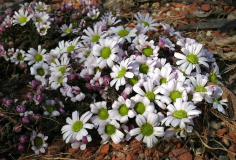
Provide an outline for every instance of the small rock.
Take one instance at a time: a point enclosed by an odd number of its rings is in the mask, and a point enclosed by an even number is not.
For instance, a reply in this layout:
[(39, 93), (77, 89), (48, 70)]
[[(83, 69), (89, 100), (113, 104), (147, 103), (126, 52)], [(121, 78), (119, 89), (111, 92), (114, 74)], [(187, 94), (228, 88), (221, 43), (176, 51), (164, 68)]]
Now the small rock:
[(170, 4), (168, 3), (165, 4), (166, 7), (170, 7)]
[(100, 154), (108, 154), (108, 153), (110, 146), (109, 144), (105, 144), (101, 147)]
[(219, 160), (229, 160), (229, 157), (227, 156), (219, 156)]
[(220, 124), (215, 121), (211, 121), (210, 123), (210, 127), (217, 130), (221, 128), (221, 124)]
[(208, 4), (202, 4), (201, 7), (202, 10), (205, 11), (210, 11), (211, 10), (211, 6)]
[(230, 144), (229, 140), (223, 137), (222, 141), (223, 141), (225, 145), (229, 147), (230, 145)]

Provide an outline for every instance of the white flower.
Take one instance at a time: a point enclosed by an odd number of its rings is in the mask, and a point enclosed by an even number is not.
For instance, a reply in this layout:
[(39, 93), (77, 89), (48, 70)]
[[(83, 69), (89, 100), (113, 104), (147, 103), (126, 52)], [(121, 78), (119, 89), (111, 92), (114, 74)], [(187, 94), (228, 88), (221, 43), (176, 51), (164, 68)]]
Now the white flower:
[(146, 41), (143, 39), (139, 39), (139, 45), (136, 45), (136, 49), (144, 55), (149, 58), (156, 59), (154, 60), (158, 59), (158, 54), (159, 56), (158, 50), (159, 52), (159, 48), (158, 46), (154, 46), (154, 42), (152, 39), (150, 42)]
[(130, 132), (130, 135), (133, 136), (138, 135), (135, 137), (138, 141), (142, 141), (140, 140), (143, 139), (143, 142), (146, 143), (148, 148), (150, 148), (157, 143), (158, 139), (155, 137), (163, 137), (165, 132), (164, 131), (164, 127), (159, 127), (159, 122), (160, 120), (157, 114), (151, 113), (149, 113), (147, 117), (145, 117), (141, 115), (137, 115), (136, 120), (136, 122), (139, 127), (139, 128), (132, 129)]
[(221, 78), (221, 76), (219, 72), (219, 68), (216, 62), (212, 63), (211, 69), (212, 67), (212, 69), (208, 77), (208, 78), (210, 82), (218, 83), (222, 84), (220, 83), (222, 82), (218, 81), (218, 78)]
[(141, 12), (136, 13), (138, 14), (134, 14), (134, 16), (137, 20), (138, 21), (134, 20), (134, 22), (141, 23), (142, 23), (146, 26), (145, 27), (147, 26), (150, 30), (153, 30), (157, 31), (157, 28), (156, 30), (155, 26), (159, 26), (159, 25), (158, 23), (154, 23), (156, 20), (157, 19), (153, 19), (149, 14), (148, 12), (145, 16), (144, 16), (139, 13)]
[(119, 49), (119, 46), (118, 46), (116, 41), (110, 38), (105, 38), (107, 39), (99, 39), (99, 43), (101, 44), (95, 44), (93, 48), (93, 55), (98, 57), (97, 62), (99, 64), (99, 68), (104, 68), (107, 64), (109, 67), (113, 67), (114, 63), (118, 61), (118, 56), (114, 53), (117, 53)]
[(50, 28), (50, 24), (52, 23), (48, 22), (45, 22), (43, 23), (36, 23), (36, 27), (38, 32), (40, 35), (41, 36), (43, 36), (47, 34), (47, 30)]
[(174, 102), (174, 106), (171, 104), (168, 105), (167, 108), (170, 111), (168, 112), (167, 113), (167, 117), (165, 118), (161, 121), (163, 125), (165, 123), (166, 126), (171, 126), (175, 127), (179, 126), (180, 128), (185, 129), (187, 125), (188, 124), (192, 122), (190, 121), (194, 118), (199, 116), (200, 113), (201, 115), (201, 111), (196, 109), (196, 106), (192, 105), (194, 104), (190, 102), (183, 102), (181, 98), (176, 99), (176, 102)]
[(51, 117), (59, 116), (61, 114), (56, 110), (55, 109), (55, 104), (56, 104), (55, 100), (46, 100), (45, 102), (45, 106), (44, 104), (43, 108), (45, 111), (44, 110), (44, 115), (49, 115)]
[(55, 63), (51, 63), (50, 69), (51, 71), (51, 75), (55, 75), (59, 72), (61, 72), (62, 75), (67, 74), (69, 70), (70, 70), (69, 65), (70, 60), (66, 54), (64, 54), (64, 55), (59, 58), (61, 59), (55, 59)]
[(59, 54), (57, 53), (61, 54), (64, 52), (62, 52), (65, 47), (65, 43), (63, 39), (62, 41), (59, 42), (58, 47), (56, 47), (56, 48), (51, 50), (52, 53), (55, 54)]
[(43, 80), (41, 79), (45, 79), (45, 76), (49, 73), (48, 68), (49, 70), (48, 64), (43, 62), (39, 62), (41, 63), (37, 63), (33, 65), (30, 69), (31, 71), (31, 75), (35, 75), (35, 79), (41, 81)]
[(81, 38), (85, 41), (91, 43), (91, 42), (95, 43), (99, 41), (99, 39), (101, 39), (105, 38), (108, 34), (104, 32), (102, 32), (102, 27), (100, 26), (95, 25), (94, 28), (94, 30), (92, 30), (89, 26), (86, 31), (86, 29), (83, 31), (88, 35), (86, 36), (82, 36)]
[(126, 79), (129, 78), (133, 78), (134, 76), (134, 74), (133, 73), (128, 71), (128, 70), (132, 69), (132, 66), (130, 66), (131, 61), (130, 60), (128, 57), (126, 60), (122, 60), (120, 63), (120, 65), (115, 65), (112, 67), (112, 71), (114, 72), (110, 73), (110, 74), (113, 79), (110, 83), (111, 88), (116, 82), (116, 90), (119, 90), (119, 86), (127, 84), (126, 83)]
[(74, 149), (78, 149), (76, 148), (80, 147), (80, 150), (85, 150), (86, 149), (86, 145), (87, 143), (92, 141), (92, 137), (89, 135), (85, 136), (83, 136), (82, 140), (78, 141), (79, 140), (75, 140), (72, 144), (71, 142), (71, 147)]
[(80, 88), (77, 86), (72, 86), (72, 88), (71, 86), (67, 92), (67, 96), (70, 97), (72, 102), (80, 101), (84, 99), (85, 98), (85, 94), (81, 92)]
[(62, 72), (59, 72), (53, 75), (49, 78), (49, 83), (51, 87), (51, 88), (56, 89), (60, 87), (63, 83), (66, 83), (68, 79), (66, 75), (64, 76), (60, 73)]
[(135, 116), (135, 112), (132, 110), (131, 105), (131, 101), (128, 99), (125, 100), (122, 96), (119, 96), (118, 99), (118, 101), (115, 101), (112, 105), (113, 110), (111, 110), (111, 116), (112, 118), (110, 119), (115, 119), (119, 121), (121, 122), (119, 123), (126, 123), (129, 119), (127, 118), (133, 118)]
[(186, 137), (186, 134), (191, 133), (193, 129), (193, 127), (188, 125), (186, 126), (186, 130), (184, 129), (182, 129), (178, 126), (170, 128), (168, 128), (165, 132), (164, 138), (170, 138), (174, 136), (178, 137), (176, 138)]
[(62, 35), (61, 33), (62, 38), (63, 37), (71, 33), (72, 31), (72, 24), (69, 25), (69, 27), (65, 24), (63, 24), (62, 27), (60, 27)]
[(23, 26), (34, 16), (30, 14), (31, 15), (28, 15), (28, 11), (25, 11), (21, 9), (17, 12), (15, 10), (15, 15), (12, 17), (14, 17), (13, 22), (14, 25), (19, 24), (22, 26)]
[(85, 129), (93, 129), (94, 125), (86, 122), (91, 118), (92, 114), (90, 111), (89, 111), (85, 113), (80, 117), (78, 111), (74, 111), (72, 114), (72, 119), (68, 117), (67, 116), (66, 121), (68, 124), (63, 126), (61, 130), (61, 131), (63, 135), (63, 140), (67, 141), (66, 142), (66, 143), (75, 141), (75, 140), (79, 141), (82, 140), (83, 136), (87, 136), (88, 134), (87, 130)]
[(43, 2), (39, 1), (37, 4), (36, 2), (34, 6), (35, 10), (41, 11), (45, 11), (46, 10), (48, 5), (47, 5)]
[(199, 73), (201, 73), (201, 70), (199, 65), (202, 64), (206, 67), (208, 68), (209, 66), (206, 62), (208, 61), (207, 58), (203, 57), (205, 56), (205, 53), (202, 48), (202, 44), (194, 43), (196, 44), (185, 45), (185, 47), (180, 50), (186, 55), (181, 54), (176, 52), (174, 55), (176, 58), (181, 59), (176, 62), (177, 65), (180, 65), (180, 69), (184, 71), (188, 76), (196, 67), (196, 72)]
[(34, 14), (34, 17), (31, 19), (36, 23), (44, 23), (49, 19), (49, 15), (45, 12), (38, 12), (37, 10)]
[(77, 38), (72, 41), (66, 41), (64, 45), (64, 47), (60, 53), (65, 53), (66, 54), (71, 52), (72, 53), (77, 50), (81, 48), (83, 46), (80, 46), (78, 42), (79, 42), (80, 37)]
[(156, 68), (154, 71), (154, 75), (153, 79), (155, 83), (159, 86), (163, 84), (168, 83), (170, 80), (175, 79), (176, 73), (177, 72), (172, 72), (172, 67), (168, 65), (161, 68), (162, 69)]
[(103, 144), (107, 143), (110, 139), (111, 138), (114, 143), (117, 144), (119, 143), (124, 136), (124, 135), (120, 130), (119, 132), (120, 124), (115, 121), (117, 120), (112, 120), (109, 122), (105, 122), (105, 124), (104, 125), (100, 125), (98, 129), (98, 133), (100, 134), (102, 139), (101, 144)]
[(125, 30), (123, 26), (117, 26), (119, 27), (114, 28), (116, 27), (111, 27), (109, 32), (112, 34), (113, 33), (117, 35), (119, 38), (120, 36), (119, 42), (122, 43), (126, 40), (125, 39), (130, 43), (131, 43), (131, 37), (136, 37), (136, 33), (137, 29), (133, 28), (135, 29), (130, 30), (130, 28), (128, 27), (125, 28)]
[(98, 115), (94, 115), (93, 117), (91, 117), (92, 124), (93, 122), (95, 126), (105, 125), (108, 120), (109, 123), (110, 119), (110, 111), (107, 110), (107, 108), (106, 103), (108, 102), (103, 101), (101, 102), (92, 103), (92, 104), (90, 105), (91, 111), (93, 114), (97, 114)]
[(14, 55), (12, 55), (14, 56), (10, 58), (12, 63), (18, 64), (19, 62), (20, 64), (24, 63), (25, 51), (17, 49)]
[(89, 11), (87, 14), (87, 16), (93, 19), (97, 19), (99, 15), (100, 14), (99, 9), (92, 9), (92, 11)]
[(38, 155), (40, 152), (43, 153), (45, 153), (45, 148), (49, 145), (45, 142), (48, 138), (48, 136), (44, 136), (43, 134), (39, 133), (37, 134), (33, 129), (33, 134), (31, 138), (32, 147), (31, 148), (35, 153), (36, 154)]
[(175, 31), (173, 27), (169, 27), (171, 26), (168, 24), (166, 24), (160, 23), (164, 29), (165, 36), (166, 35), (168, 35), (173, 36), (175, 32), (173, 31)]
[(41, 62), (46, 61), (45, 56), (46, 51), (44, 48), (42, 51), (41, 45), (38, 46), (38, 50), (37, 52), (34, 48), (30, 48), (30, 50), (28, 50), (28, 54), (25, 54), (26, 57), (25, 58), (26, 61), (29, 61), (28, 64), (31, 65), (34, 63), (38, 63)]

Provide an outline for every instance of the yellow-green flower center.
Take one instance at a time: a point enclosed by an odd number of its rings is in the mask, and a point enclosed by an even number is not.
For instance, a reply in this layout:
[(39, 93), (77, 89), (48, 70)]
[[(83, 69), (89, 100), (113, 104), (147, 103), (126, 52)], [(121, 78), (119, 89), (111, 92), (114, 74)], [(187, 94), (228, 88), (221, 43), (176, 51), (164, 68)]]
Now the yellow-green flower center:
[(21, 23), (25, 23), (27, 19), (27, 17), (26, 16), (22, 16), (21, 18), (20, 16), (19, 22)]
[(116, 12), (116, 11), (112, 11), (112, 13), (115, 17), (117, 13)]
[(64, 66), (59, 69), (59, 70), (62, 74), (63, 75), (66, 71), (66, 67)]
[(192, 101), (193, 97), (193, 94), (187, 94), (188, 98), (188, 101)]
[(41, 76), (43, 76), (45, 73), (43, 69), (42, 68), (38, 68), (40, 69), (37, 69), (37, 74)]
[(39, 23), (43, 21), (41, 18), (39, 18), (35, 21)]
[(72, 130), (75, 132), (77, 132), (81, 130), (83, 126), (83, 122), (81, 121), (76, 121), (72, 126)]
[(91, 51), (87, 53), (86, 58), (88, 58), (91, 53)]
[(133, 86), (134, 85), (139, 82), (137, 81), (139, 80), (137, 76), (132, 77), (134, 78), (128, 79), (128, 83)]
[(75, 46), (73, 45), (72, 45), (67, 48), (67, 52), (70, 52), (74, 50)]
[(47, 30), (44, 28), (43, 28), (39, 30), (41, 31), (39, 32), (43, 33)]
[(67, 34), (69, 34), (71, 31), (71, 29), (66, 29), (65, 32)]
[(116, 127), (114, 125), (108, 124), (105, 126), (105, 133), (109, 135), (113, 135), (116, 131)]
[(105, 59), (109, 58), (110, 54), (111, 54), (111, 50), (110, 47), (106, 47), (102, 49), (101, 52), (101, 57)]
[(93, 42), (98, 42), (100, 38), (100, 36), (98, 35), (94, 35), (91, 40)]
[(155, 96), (153, 92), (148, 92), (144, 95), (152, 102), (155, 100)]
[(178, 91), (174, 91), (170, 93), (170, 99), (174, 102), (175, 102), (177, 98), (182, 98), (182, 93)]
[(153, 126), (147, 123), (143, 125), (142, 125), (140, 129), (141, 129), (141, 133), (145, 136), (151, 136), (152, 135), (154, 131)]
[(54, 107), (52, 106), (46, 106), (47, 111), (50, 113), (52, 113), (54, 111)]
[(96, 72), (100, 70), (100, 69), (101, 68), (97, 67), (94, 69), (94, 73), (98, 73)]
[(107, 109), (100, 109), (98, 113), (98, 116), (101, 120), (105, 120), (109, 117), (109, 113), (108, 113)]
[(191, 54), (188, 55), (187, 58), (188, 61), (193, 64), (197, 64), (198, 63), (198, 59), (197, 55), (191, 53)]
[(220, 104), (220, 103), (216, 98), (212, 97), (212, 100), (217, 103)]
[(140, 64), (139, 68), (139, 72), (144, 73), (142, 74), (147, 74), (149, 70), (149, 69), (148, 65), (144, 64)]
[(63, 78), (61, 77), (59, 77), (58, 82), (58, 83), (62, 83), (63, 82)]
[(125, 105), (124, 104), (120, 106), (119, 111), (120, 115), (124, 116), (127, 115), (128, 115), (129, 108)]
[(43, 141), (41, 137), (36, 137), (34, 140), (34, 146), (36, 147), (40, 147), (43, 143)]
[(124, 76), (126, 73), (126, 68), (122, 68), (119, 72), (118, 74), (118, 78), (124, 77)]
[(145, 27), (148, 26), (149, 28), (149, 23), (148, 23), (145, 21), (140, 22), (143, 23)]
[(24, 59), (22, 55), (22, 53), (18, 53), (17, 58), (18, 62), (19, 61), (25, 60)]
[(205, 87), (201, 86), (197, 86), (195, 89), (196, 92), (207, 92), (207, 89)]
[(162, 78), (161, 80), (160, 78), (160, 86), (162, 84), (166, 84), (167, 81), (166, 78)]
[(153, 50), (149, 45), (148, 47), (143, 49), (142, 51), (145, 56), (148, 57), (152, 55), (153, 55)]
[(217, 75), (215, 73), (211, 72), (209, 76), (209, 81), (212, 82), (216, 83), (218, 80)]
[(34, 57), (36, 62), (38, 62), (42, 61), (43, 57), (41, 54), (36, 54), (35, 57)]
[(128, 35), (129, 33), (130, 32), (125, 29), (123, 29), (119, 31), (118, 34), (120, 37), (124, 37)]
[(180, 119), (188, 117), (187, 116), (187, 112), (184, 110), (177, 110), (179, 111), (175, 111), (173, 114), (173, 117)]
[(143, 114), (145, 112), (146, 108), (144, 104), (140, 102), (139, 102), (135, 104), (134, 109), (135, 110), (137, 114)]

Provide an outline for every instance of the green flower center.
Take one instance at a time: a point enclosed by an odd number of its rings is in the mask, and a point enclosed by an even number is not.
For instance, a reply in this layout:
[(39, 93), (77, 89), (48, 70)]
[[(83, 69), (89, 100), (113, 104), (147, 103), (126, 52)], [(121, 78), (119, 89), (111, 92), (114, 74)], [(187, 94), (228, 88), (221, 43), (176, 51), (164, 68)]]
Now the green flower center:
[(132, 77), (134, 78), (128, 79), (128, 83), (133, 86), (134, 85), (139, 82), (137, 81), (139, 80), (137, 76)]
[(143, 114), (145, 112), (146, 108), (144, 104), (140, 102), (139, 102), (135, 104), (134, 109), (135, 110), (137, 114)]
[(75, 132), (77, 132), (81, 130), (83, 126), (83, 122), (81, 121), (76, 121), (72, 126), (72, 130)]
[(148, 47), (143, 49), (142, 51), (145, 56), (148, 57), (152, 55), (153, 55), (153, 50), (149, 45)]
[(124, 77), (124, 76), (126, 73), (126, 68), (122, 68), (119, 72), (118, 74), (118, 78)]
[(40, 7), (39, 10), (44, 11), (44, 7)]
[(71, 31), (71, 29), (66, 29), (65, 32), (67, 34), (69, 34)]
[(141, 126), (141, 133), (145, 136), (151, 136), (152, 135), (154, 131), (153, 126), (147, 123)]
[(220, 103), (216, 98), (212, 97), (212, 100), (217, 103), (220, 104)]
[(50, 113), (52, 113), (54, 111), (54, 107), (52, 106), (46, 106), (47, 111)]
[(197, 86), (195, 89), (196, 92), (207, 92), (207, 89), (205, 87), (201, 86)]
[(66, 67), (64, 66), (59, 69), (59, 70), (62, 74), (63, 75), (66, 71)]
[(43, 76), (45, 73), (43, 69), (42, 68), (38, 68), (40, 69), (37, 69), (37, 74), (41, 76)]
[(110, 47), (107, 47), (103, 48), (101, 52), (101, 57), (105, 59), (106, 59), (110, 56), (111, 52), (111, 51)]
[(145, 27), (148, 26), (149, 28), (149, 23), (148, 23), (144, 21), (140, 22), (143, 23)]
[(58, 82), (58, 83), (62, 83), (63, 82), (63, 78), (61, 77), (59, 77)]
[(189, 54), (187, 57), (187, 59), (190, 63), (195, 64), (199, 63), (198, 62), (198, 58), (197, 55), (193, 54)]
[(187, 112), (184, 110), (177, 110), (179, 111), (175, 111), (173, 114), (174, 117), (180, 119), (188, 117), (187, 116)]
[(40, 32), (44, 33), (46, 30), (47, 29), (44, 28), (40, 29)]
[(139, 72), (144, 73), (142, 74), (147, 74), (149, 70), (149, 69), (148, 65), (144, 64), (140, 64), (139, 68)]
[(56, 57), (53, 57), (52, 62), (55, 63), (57, 62), (55, 62), (56, 58)]
[(97, 66), (94, 70), (94, 74), (95, 73), (101, 69), (98, 67)]
[(129, 33), (130, 32), (125, 29), (123, 29), (119, 31), (118, 34), (120, 37), (124, 37), (128, 35)]
[(93, 42), (98, 42), (100, 38), (100, 36), (98, 35), (94, 35), (91, 40)]
[(35, 57), (35, 61), (38, 62), (42, 61), (43, 57), (41, 54), (36, 54)]
[(116, 11), (112, 11), (112, 13), (115, 17), (117, 13), (116, 12)]
[(39, 18), (35, 21), (39, 23), (43, 21), (41, 18)]
[(87, 59), (91, 53), (92, 52), (88, 52), (86, 56)]
[(26, 16), (22, 16), (19, 20), (20, 23), (25, 23), (27, 19), (27, 17)]
[(174, 102), (175, 102), (177, 98), (182, 98), (182, 93), (178, 91), (174, 91), (170, 93), (170, 99)]
[(41, 137), (36, 137), (34, 140), (34, 146), (36, 147), (40, 147), (43, 143), (43, 141)]
[(22, 53), (18, 53), (17, 58), (18, 62), (19, 61), (25, 60), (24, 59), (22, 55)]
[(116, 131), (116, 127), (114, 125), (108, 124), (105, 126), (105, 133), (107, 133), (109, 135), (113, 135)]
[(162, 78), (161, 80), (160, 78), (160, 86), (162, 84), (166, 84), (167, 81), (166, 78)]
[(217, 75), (215, 73), (211, 72), (209, 76), (209, 81), (212, 82), (216, 83), (218, 80)]
[(121, 115), (123, 116), (128, 115), (129, 108), (125, 105), (121, 105), (119, 109), (120, 116)]
[(105, 120), (109, 117), (109, 113), (108, 113), (107, 109), (100, 109), (98, 113), (98, 115), (101, 120)]
[(75, 46), (73, 45), (72, 45), (67, 48), (67, 52), (70, 52), (74, 50)]
[(193, 97), (193, 94), (187, 94), (188, 98), (188, 101), (192, 101)]
[(152, 102), (155, 100), (155, 96), (153, 92), (148, 92), (144, 95)]

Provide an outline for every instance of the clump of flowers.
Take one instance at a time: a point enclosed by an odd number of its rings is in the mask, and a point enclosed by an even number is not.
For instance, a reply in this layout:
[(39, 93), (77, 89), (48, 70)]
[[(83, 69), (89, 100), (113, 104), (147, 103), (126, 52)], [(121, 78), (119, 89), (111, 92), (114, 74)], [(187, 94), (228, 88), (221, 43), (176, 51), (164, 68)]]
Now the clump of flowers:
[[(201, 116), (202, 110), (201, 104), (205, 102), (223, 114), (227, 114), (227, 99), (222, 99), (222, 89), (216, 85), (208, 86), (207, 82), (220, 83), (219, 69), (211, 52), (207, 51), (203, 46), (192, 39), (181, 37), (181, 34), (168, 25), (159, 23), (148, 14), (143, 15), (139, 12), (135, 15), (137, 26), (132, 29), (124, 26), (119, 18), (118, 11), (101, 12), (96, 3), (92, 4), (88, 1), (81, 0), (81, 6), (77, 9), (73, 8), (73, 4), (65, 4), (55, 10), (51, 10), (52, 14), (47, 11), (47, 4), (40, 2), (24, 3), (19, 10), (7, 15), (1, 23), (0, 40), (0, 57), (6, 63), (16, 66), (21, 75), (25, 75), (26, 80), (21, 82), (28, 86), (28, 94), (23, 98), (19, 94), (17, 98), (0, 95), (0, 108), (5, 111), (0, 117), (4, 125), (8, 123), (5, 112), (14, 112), (19, 121), (14, 122), (13, 132), (30, 135), (31, 149), (37, 154), (43, 153), (54, 137), (55, 133), (61, 132), (64, 141), (71, 144), (72, 148), (79, 148), (83, 150), (96, 139), (90, 131), (96, 131), (103, 145), (111, 140), (115, 143), (129, 141), (132, 137), (145, 143), (149, 148), (154, 146), (161, 138), (184, 137), (192, 132), (196, 118)], [(159, 37), (159, 41), (154, 41), (147, 31), (157, 32), (160, 27), (164, 27), (164, 32)], [(30, 141), (24, 140), (18, 147), (19, 152), (26, 152), (25, 144)], [(0, 124), (2, 140), (10, 130), (6, 128), (2, 129)], [(59, 16), (61, 12), (66, 16)], [(176, 62), (171, 61), (174, 57)], [(12, 138), (12, 143), (16, 141)], [(9, 41), (13, 42), (5, 44)]]

